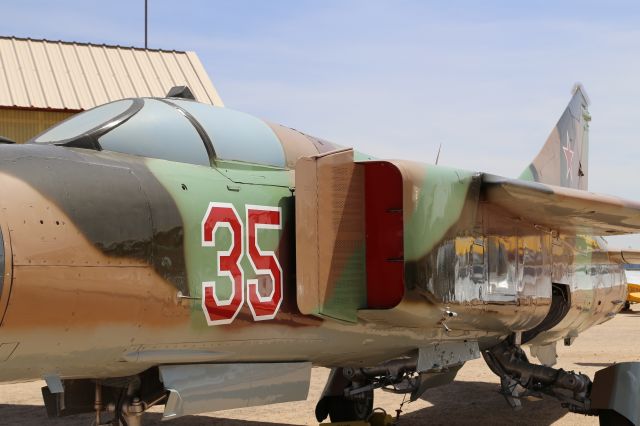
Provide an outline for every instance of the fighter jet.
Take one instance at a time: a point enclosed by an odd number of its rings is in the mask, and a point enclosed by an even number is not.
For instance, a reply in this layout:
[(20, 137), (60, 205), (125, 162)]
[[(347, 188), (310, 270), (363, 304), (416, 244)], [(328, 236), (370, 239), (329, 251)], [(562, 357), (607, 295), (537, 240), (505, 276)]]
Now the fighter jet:
[[(173, 88), (166, 98), (121, 99), (71, 117), (24, 144), (0, 145), (0, 300), (0, 382), (46, 380), (42, 394), (49, 417), (95, 413), (97, 424), (138, 425), (149, 407), (163, 404), (165, 420), (202, 412), (306, 399), (312, 366), (331, 367), (331, 373), (315, 412), (318, 421), (364, 420), (371, 414), (375, 388), (405, 394), (414, 401), (428, 389), (451, 382), (466, 361), (481, 357), (501, 379), (501, 392), (514, 408), (530, 395), (553, 396), (571, 411), (638, 425), (640, 421), (640, 366), (624, 362), (597, 372), (594, 381), (585, 375), (554, 368), (557, 341), (569, 345), (586, 329), (613, 318), (626, 302), (625, 262), (638, 263), (638, 252), (608, 249), (603, 236), (640, 232), (640, 203), (587, 192), (589, 111), (585, 90), (578, 84), (566, 109), (537, 157), (518, 179), (405, 160), (382, 160), (281, 125), (269, 123), (247, 114), (196, 102), (187, 87)], [(523, 347), (528, 345), (539, 362), (528, 359)]]

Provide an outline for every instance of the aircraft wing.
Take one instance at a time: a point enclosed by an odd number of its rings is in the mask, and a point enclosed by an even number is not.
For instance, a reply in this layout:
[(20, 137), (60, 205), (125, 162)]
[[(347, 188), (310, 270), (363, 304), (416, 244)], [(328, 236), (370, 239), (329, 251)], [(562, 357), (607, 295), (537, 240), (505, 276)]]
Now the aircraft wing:
[(611, 259), (615, 259), (616, 263), (632, 265), (640, 265), (640, 250), (628, 248), (629, 249), (620, 249), (610, 248), (608, 252)]
[(562, 232), (601, 236), (640, 233), (640, 203), (611, 196), (597, 194), (581, 190), (484, 174), (482, 183), (483, 199), (516, 218), (544, 227)]

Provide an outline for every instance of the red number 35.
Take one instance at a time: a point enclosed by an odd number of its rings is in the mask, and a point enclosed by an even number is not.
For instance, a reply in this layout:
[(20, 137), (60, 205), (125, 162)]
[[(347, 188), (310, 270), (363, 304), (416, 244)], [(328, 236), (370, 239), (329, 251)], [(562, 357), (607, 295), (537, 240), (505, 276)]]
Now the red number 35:
[(273, 319), (279, 310), (283, 296), (283, 278), (282, 269), (274, 251), (261, 250), (257, 238), (257, 229), (281, 229), (281, 209), (277, 207), (246, 205), (246, 225), (249, 230), (245, 233), (243, 223), (235, 207), (229, 203), (210, 202), (202, 223), (202, 247), (216, 247), (215, 240), (217, 231), (222, 228), (227, 228), (231, 235), (231, 245), (227, 251), (218, 250), (218, 276), (228, 277), (232, 283), (232, 290), (228, 299), (220, 300), (216, 294), (216, 281), (202, 282), (202, 306), (208, 325), (229, 324), (235, 319), (245, 300), (245, 283), (244, 272), (240, 264), (243, 254), (247, 253), (250, 262), (257, 275), (267, 275), (271, 281), (271, 293), (266, 295), (260, 294), (258, 286), (258, 279), (246, 279), (247, 303), (252, 313), (254, 320), (259, 321)]

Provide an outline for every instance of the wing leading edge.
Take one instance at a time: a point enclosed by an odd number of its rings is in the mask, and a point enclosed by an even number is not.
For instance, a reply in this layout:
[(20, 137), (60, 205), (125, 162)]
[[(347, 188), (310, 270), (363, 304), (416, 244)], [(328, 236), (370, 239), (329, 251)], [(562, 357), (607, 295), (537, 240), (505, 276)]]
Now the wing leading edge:
[(581, 190), (484, 174), (482, 178), (482, 186), (483, 200), (498, 207), (515, 218), (540, 226), (561, 232), (597, 236), (616, 235), (634, 233), (640, 233), (640, 203), (606, 195), (597, 194)]

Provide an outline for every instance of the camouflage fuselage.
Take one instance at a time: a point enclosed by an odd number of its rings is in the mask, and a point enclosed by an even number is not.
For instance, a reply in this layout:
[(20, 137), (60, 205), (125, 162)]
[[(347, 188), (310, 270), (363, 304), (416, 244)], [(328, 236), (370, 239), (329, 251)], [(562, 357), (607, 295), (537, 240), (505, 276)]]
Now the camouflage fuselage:
[[(21, 381), (55, 374), (65, 378), (126, 376), (164, 363), (272, 361), (307, 360), (322, 366), (372, 365), (440, 340), (477, 340), (481, 347), (491, 346), (512, 332), (530, 330), (542, 321), (550, 310), (552, 282), (569, 286), (572, 308), (559, 324), (535, 337), (540, 344), (572, 336), (603, 320), (619, 308), (612, 301), (626, 298), (623, 270), (602, 254), (601, 241), (581, 236), (556, 236), (533, 227), (524, 228), (482, 202), (477, 173), (405, 162), (395, 163), (408, 179), (404, 180), (404, 294), (399, 304), (391, 309), (370, 309), (361, 305), (354, 323), (301, 314), (296, 303), (296, 243), (295, 220), (295, 178), (293, 170), (229, 162), (207, 167), (108, 152), (30, 144), (22, 146), (0, 146), (0, 225), (4, 239), (6, 262), (0, 305), (0, 381)], [(246, 302), (231, 324), (209, 326), (202, 307), (203, 282), (219, 281), (219, 292), (230, 293), (230, 281), (218, 274), (218, 254), (231, 246), (231, 232), (219, 230), (215, 247), (202, 244), (203, 220), (211, 202), (232, 204), (246, 227), (245, 211), (247, 204), (280, 208), (282, 229), (259, 229), (260, 249), (274, 251), (283, 270), (284, 297), (274, 320), (255, 321)], [(291, 139), (296, 135), (281, 129), (277, 132), (291, 166), (298, 157), (319, 152), (318, 145), (301, 146)], [(260, 278), (246, 253), (239, 260), (246, 279)], [(458, 315), (442, 324), (444, 310), (455, 311)]]

